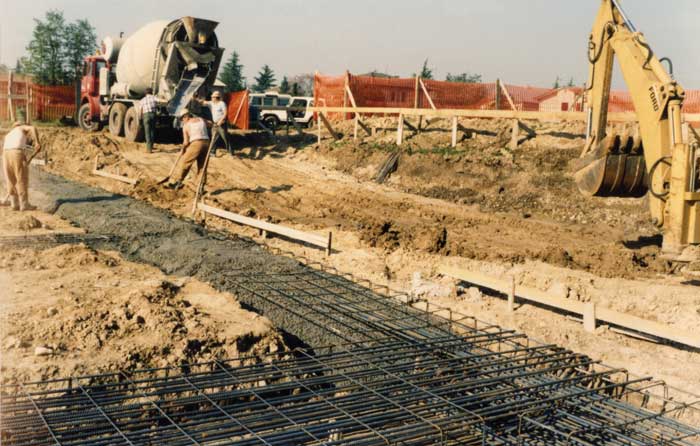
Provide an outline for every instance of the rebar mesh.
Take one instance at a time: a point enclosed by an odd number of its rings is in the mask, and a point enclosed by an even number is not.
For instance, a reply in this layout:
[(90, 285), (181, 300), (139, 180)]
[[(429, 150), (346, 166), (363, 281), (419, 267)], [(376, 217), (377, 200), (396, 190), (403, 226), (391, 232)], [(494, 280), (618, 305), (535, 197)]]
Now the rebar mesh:
[(1, 439), (6, 445), (156, 445), (223, 444), (312, 445), (559, 444), (582, 445), (700, 445), (700, 429), (690, 426), (700, 420), (700, 405), (676, 402), (653, 390), (667, 387), (649, 378), (631, 378), (625, 370), (606, 367), (588, 357), (557, 346), (533, 343), (524, 335), (425, 305), (424, 312), (369, 289), (352, 280), (322, 270), (307, 268), (286, 273), (248, 274), (241, 271), (226, 272), (240, 296), (264, 300), (285, 309), (291, 316), (332, 333), (343, 346), (280, 353), (263, 358), (220, 361), (174, 368), (128, 372), (2, 387)]

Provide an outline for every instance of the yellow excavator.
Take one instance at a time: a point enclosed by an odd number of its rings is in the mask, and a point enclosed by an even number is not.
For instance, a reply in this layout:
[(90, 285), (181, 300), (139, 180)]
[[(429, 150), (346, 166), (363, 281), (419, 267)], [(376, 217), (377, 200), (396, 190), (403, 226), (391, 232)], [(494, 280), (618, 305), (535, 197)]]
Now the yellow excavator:
[[(642, 34), (635, 27), (622, 8), (619, 0), (603, 0), (589, 40), (588, 54), (590, 65), (589, 82), (586, 88), (586, 111), (588, 115), (587, 142), (581, 157), (575, 164), (574, 178), (581, 192), (589, 196), (606, 197), (642, 197), (648, 193), (653, 222), (664, 234), (662, 253), (666, 259), (681, 262), (699, 261), (700, 241), (700, 150), (697, 143), (698, 136), (692, 128), (684, 123), (681, 111), (685, 93), (673, 76), (673, 68), (670, 59), (657, 58)], [(638, 130), (623, 134), (607, 134), (608, 105), (615, 56), (618, 60), (625, 81), (629, 89), (639, 123)]]

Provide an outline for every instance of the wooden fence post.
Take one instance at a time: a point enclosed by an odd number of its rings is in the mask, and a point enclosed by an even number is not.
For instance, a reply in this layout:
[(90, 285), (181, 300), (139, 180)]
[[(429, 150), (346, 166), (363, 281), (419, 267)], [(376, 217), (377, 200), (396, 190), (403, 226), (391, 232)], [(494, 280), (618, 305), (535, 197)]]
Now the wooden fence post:
[(499, 78), (497, 78), (496, 81), (495, 103), (495, 108), (496, 110), (500, 110), (501, 95), (501, 82)]
[(8, 116), (11, 122), (15, 122), (15, 115), (13, 107), (12, 95), (13, 77), (13, 72), (14, 71), (10, 70), (8, 76), (8, 84), (7, 88), (8, 102)]
[(452, 146), (454, 149), (457, 145), (457, 135), (458, 123), (458, 119), (455, 115), (452, 119), (452, 141), (451, 139)]
[(589, 302), (584, 305), (583, 321), (584, 330), (591, 333), (594, 333), (596, 329), (596, 307), (594, 303)]
[(513, 122), (512, 135), (511, 139), (510, 148), (512, 150), (516, 150), (518, 147), (519, 140), (520, 124), (518, 119), (514, 119)]
[(403, 139), (404, 123), (404, 119), (403, 114), (399, 114), (399, 117), (397, 133), (397, 145), (400, 146), (402, 145)]

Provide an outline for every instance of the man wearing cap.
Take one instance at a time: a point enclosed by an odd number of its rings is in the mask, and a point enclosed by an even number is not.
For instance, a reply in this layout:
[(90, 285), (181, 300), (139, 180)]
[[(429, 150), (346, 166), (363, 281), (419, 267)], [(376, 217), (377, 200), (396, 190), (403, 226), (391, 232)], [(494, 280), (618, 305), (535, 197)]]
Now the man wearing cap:
[[(27, 211), (37, 209), (31, 205), (28, 199), (29, 163), (41, 150), (41, 146), (38, 133), (34, 126), (28, 125), (21, 121), (16, 121), (11, 131), (5, 136), (3, 146), (3, 168), (9, 202), (3, 200), (2, 204), (11, 206), (13, 210)], [(33, 154), (27, 157), (25, 152), (33, 146), (34, 150)]]
[(220, 138), (225, 142), (226, 150), (231, 154), (233, 154), (229, 143), (228, 136), (227, 113), (227, 105), (221, 98), (220, 92), (216, 91), (211, 95), (211, 101), (201, 101), (202, 104), (207, 105), (211, 113), (212, 121), (215, 126), (215, 130)]
[(153, 93), (153, 89), (148, 87), (145, 91), (145, 95), (139, 102), (138, 110), (143, 123), (146, 145), (148, 153), (152, 153), (155, 137), (155, 119), (157, 104), (157, 100)]
[(180, 156), (174, 169), (169, 182), (165, 186), (172, 189), (180, 189), (184, 180), (189, 172), (192, 166), (196, 161), (199, 173), (201, 174), (203, 168), (207, 157), (207, 153), (210, 142), (206, 121), (199, 117), (193, 116), (189, 110), (184, 110), (181, 116), (183, 136), (183, 145)]

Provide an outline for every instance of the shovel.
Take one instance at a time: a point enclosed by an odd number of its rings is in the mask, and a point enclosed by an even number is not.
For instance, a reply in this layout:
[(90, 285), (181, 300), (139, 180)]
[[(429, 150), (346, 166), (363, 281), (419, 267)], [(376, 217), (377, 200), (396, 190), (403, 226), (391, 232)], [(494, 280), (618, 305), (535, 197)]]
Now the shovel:
[(183, 155), (185, 150), (181, 150), (178, 156), (169, 173), (167, 176), (160, 180), (155, 184), (160, 185), (168, 181), (171, 177), (179, 161)]

